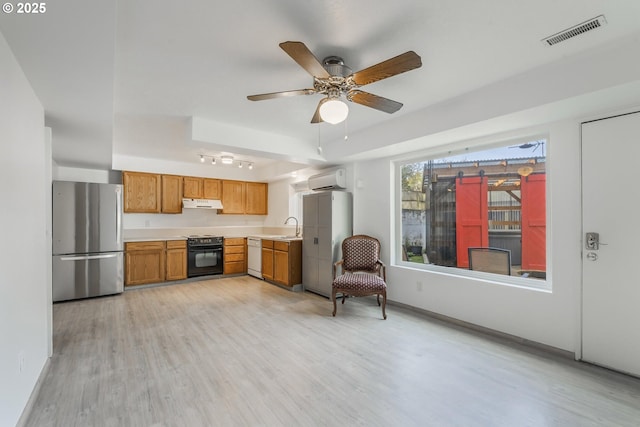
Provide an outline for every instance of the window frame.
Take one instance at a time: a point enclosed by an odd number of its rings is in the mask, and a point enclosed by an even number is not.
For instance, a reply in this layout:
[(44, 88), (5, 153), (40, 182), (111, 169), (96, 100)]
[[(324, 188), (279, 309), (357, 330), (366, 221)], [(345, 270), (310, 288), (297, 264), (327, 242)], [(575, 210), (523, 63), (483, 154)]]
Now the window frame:
[(467, 269), (463, 268), (411, 262), (402, 260), (403, 241), (402, 224), (402, 170), (404, 165), (455, 156), (460, 154), (471, 153), (522, 144), (536, 140), (544, 139), (547, 146), (550, 139), (548, 135), (538, 135), (529, 137), (474, 146), (472, 150), (467, 147), (457, 150), (436, 151), (423, 153), (413, 153), (409, 156), (391, 160), (392, 175), (394, 180), (392, 195), (394, 206), (391, 217), (391, 229), (395, 235), (394, 242), (394, 248), (391, 259), (392, 266), (399, 268), (428, 272), (443, 275), (481, 281), (488, 283), (526, 289), (552, 292), (550, 237), (551, 233), (550, 212), (551, 203), (549, 201), (550, 188), (549, 159), (548, 150), (545, 154), (545, 172), (546, 176), (545, 193), (546, 206), (545, 210), (546, 232), (545, 240), (546, 264), (546, 279), (510, 276)]

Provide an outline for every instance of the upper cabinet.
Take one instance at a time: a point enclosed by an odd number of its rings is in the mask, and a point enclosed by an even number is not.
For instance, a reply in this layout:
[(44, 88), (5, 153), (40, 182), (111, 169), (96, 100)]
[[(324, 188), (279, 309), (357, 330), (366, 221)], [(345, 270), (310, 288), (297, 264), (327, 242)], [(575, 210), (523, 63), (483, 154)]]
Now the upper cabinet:
[(268, 214), (268, 183), (235, 181), (231, 180), (222, 180), (222, 202), (223, 208), (220, 213), (225, 214), (237, 214), (264, 215)]
[(221, 186), (221, 181), (218, 179), (203, 178), (203, 199), (213, 199), (217, 200), (221, 199), (222, 195)]
[(183, 177), (183, 194), (185, 198), (202, 199), (203, 197), (203, 178), (193, 177)]
[(183, 180), (181, 176), (171, 175), (163, 175), (161, 180), (162, 184), (161, 211), (164, 213), (182, 213), (182, 200)]
[(219, 213), (228, 214), (244, 214), (245, 212), (246, 183), (241, 181), (222, 180), (222, 198), (221, 200), (223, 208)]
[(192, 177), (184, 177), (183, 180), (184, 184), (183, 188), (184, 198), (203, 199), (214, 199), (219, 200), (221, 197), (221, 183), (219, 179)]
[(161, 174), (154, 174), (135, 172), (123, 172), (124, 198), (124, 212), (129, 213), (157, 213), (161, 212)]
[(123, 175), (124, 193), (124, 213), (182, 213), (182, 197), (193, 199), (210, 199), (221, 200), (224, 209), (217, 211), (222, 214), (261, 215), (268, 215), (268, 183), (260, 182), (250, 182), (230, 180), (223, 180), (212, 178), (189, 177), (125, 171)]
[(166, 175), (125, 171), (123, 174), (124, 196), (124, 213), (182, 213), (182, 176)]
[(246, 182), (246, 201), (245, 212), (246, 214), (261, 215), (268, 215), (268, 184), (259, 182)]

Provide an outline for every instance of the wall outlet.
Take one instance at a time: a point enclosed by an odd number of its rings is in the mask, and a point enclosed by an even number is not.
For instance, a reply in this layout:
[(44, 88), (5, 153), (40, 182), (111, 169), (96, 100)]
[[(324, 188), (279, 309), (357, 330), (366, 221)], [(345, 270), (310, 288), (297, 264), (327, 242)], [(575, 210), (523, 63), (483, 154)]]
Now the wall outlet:
[(25, 357), (24, 352), (20, 352), (18, 356), (19, 358), (19, 373), (21, 373), (24, 371), (25, 367)]
[(423, 288), (423, 283), (421, 281), (417, 281), (416, 283), (417, 287), (417, 291), (421, 292)]

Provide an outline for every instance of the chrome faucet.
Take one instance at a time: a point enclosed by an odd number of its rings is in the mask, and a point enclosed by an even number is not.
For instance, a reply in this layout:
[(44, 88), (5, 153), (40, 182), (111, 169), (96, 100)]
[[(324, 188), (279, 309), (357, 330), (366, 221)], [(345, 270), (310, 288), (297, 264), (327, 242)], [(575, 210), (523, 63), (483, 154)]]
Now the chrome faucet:
[(290, 219), (296, 220), (295, 221), (296, 227), (295, 236), (298, 237), (299, 237), (300, 232), (299, 229), (299, 225), (298, 221), (296, 217), (291, 216), (286, 219), (284, 224), (287, 225)]

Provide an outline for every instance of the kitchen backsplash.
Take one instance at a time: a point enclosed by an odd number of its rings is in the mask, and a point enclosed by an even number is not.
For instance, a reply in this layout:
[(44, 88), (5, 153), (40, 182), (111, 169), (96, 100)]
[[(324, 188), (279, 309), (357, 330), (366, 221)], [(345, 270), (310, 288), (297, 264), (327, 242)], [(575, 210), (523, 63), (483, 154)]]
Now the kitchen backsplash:
[(202, 209), (185, 209), (182, 214), (123, 214), (123, 234), (125, 239), (145, 238), (159, 238), (159, 239), (200, 234), (220, 235), (229, 237), (261, 234), (290, 235), (296, 226), (286, 226), (274, 227), (265, 226), (265, 217), (248, 215), (226, 215), (218, 214), (214, 211)]
[(264, 216), (246, 215), (227, 215), (217, 214), (216, 210), (196, 209), (184, 209), (181, 214), (137, 214), (125, 213), (123, 216), (123, 229), (158, 228), (206, 227), (221, 226), (263, 226), (265, 218)]

